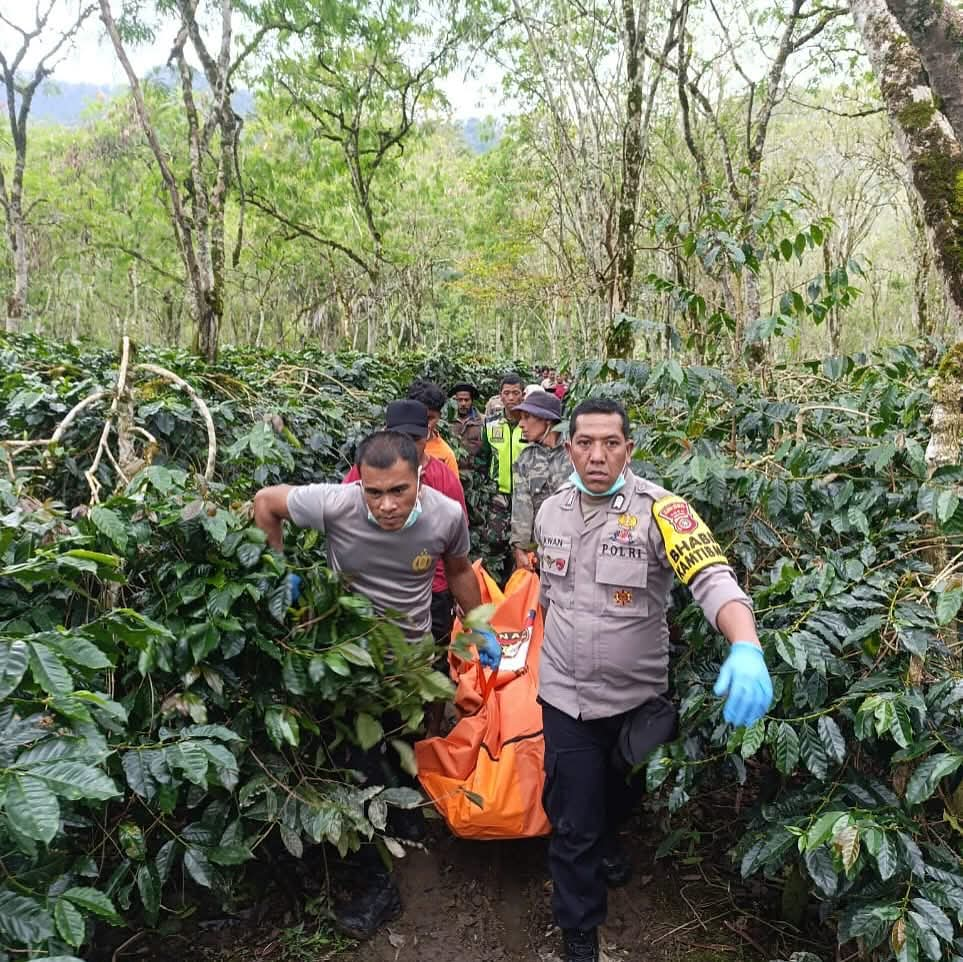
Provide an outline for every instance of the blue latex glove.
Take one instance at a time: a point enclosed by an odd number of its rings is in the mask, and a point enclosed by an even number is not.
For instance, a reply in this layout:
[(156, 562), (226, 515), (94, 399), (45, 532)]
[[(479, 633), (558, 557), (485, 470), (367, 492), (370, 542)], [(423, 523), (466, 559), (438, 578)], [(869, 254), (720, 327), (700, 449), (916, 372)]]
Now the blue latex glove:
[(480, 663), (485, 667), (495, 669), (500, 664), (502, 649), (496, 635), (493, 631), (485, 629), (476, 629), (475, 633), (481, 637), (482, 643), (476, 642)]
[(737, 727), (751, 725), (766, 714), (772, 702), (773, 694), (772, 684), (761, 649), (751, 642), (737, 641), (732, 644), (730, 652), (722, 667), (714, 688), (714, 693), (718, 696), (727, 695), (723, 713), (725, 720)]
[(302, 577), (292, 572), (287, 574), (287, 582), (290, 589), (291, 599), (291, 603), (295, 604), (300, 597), (302, 580)]

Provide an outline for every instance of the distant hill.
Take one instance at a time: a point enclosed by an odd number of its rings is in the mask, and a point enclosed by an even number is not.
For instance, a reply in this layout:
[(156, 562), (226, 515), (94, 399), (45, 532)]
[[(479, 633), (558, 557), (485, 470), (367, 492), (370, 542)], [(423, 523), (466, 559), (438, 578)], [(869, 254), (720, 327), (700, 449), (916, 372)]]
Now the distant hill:
[[(83, 121), (85, 112), (98, 102), (104, 102), (126, 91), (127, 84), (116, 86), (66, 82), (58, 82), (55, 78), (45, 84), (37, 91), (31, 109), (32, 120), (63, 126), (75, 126)], [(253, 106), (253, 97), (248, 90), (240, 90), (235, 93), (232, 99), (235, 109), (242, 115), (249, 114)], [(169, 86), (173, 85), (177, 80), (172, 68), (158, 67), (149, 72), (148, 76)], [(203, 74), (195, 72), (195, 85), (198, 90), (210, 89)]]
[[(117, 86), (82, 83), (58, 82), (54, 79), (41, 87), (36, 93), (31, 110), (32, 121), (62, 126), (76, 126), (82, 122), (86, 113), (96, 104), (105, 102), (127, 90), (126, 85)], [(471, 151), (477, 154), (483, 154), (497, 145), (501, 135), (500, 127), (494, 122), (473, 117), (455, 124), (461, 126), (463, 138)], [(248, 90), (239, 90), (233, 97), (234, 108), (242, 115), (249, 114), (253, 108), (253, 96)], [(171, 68), (157, 67), (147, 75), (170, 86), (177, 81)], [(208, 89), (206, 79), (201, 75), (196, 75), (196, 89)]]

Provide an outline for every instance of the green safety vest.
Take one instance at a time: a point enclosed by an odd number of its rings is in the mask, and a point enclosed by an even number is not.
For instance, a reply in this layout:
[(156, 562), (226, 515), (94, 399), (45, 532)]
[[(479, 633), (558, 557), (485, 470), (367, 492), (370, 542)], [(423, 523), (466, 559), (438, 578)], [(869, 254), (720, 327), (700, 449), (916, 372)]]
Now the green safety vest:
[(503, 417), (486, 424), (485, 428), (487, 439), (495, 455), (491, 467), (491, 477), (497, 479), (499, 493), (512, 494), (513, 483), (512, 465), (526, 444), (522, 439), (522, 430), (519, 424), (513, 425)]

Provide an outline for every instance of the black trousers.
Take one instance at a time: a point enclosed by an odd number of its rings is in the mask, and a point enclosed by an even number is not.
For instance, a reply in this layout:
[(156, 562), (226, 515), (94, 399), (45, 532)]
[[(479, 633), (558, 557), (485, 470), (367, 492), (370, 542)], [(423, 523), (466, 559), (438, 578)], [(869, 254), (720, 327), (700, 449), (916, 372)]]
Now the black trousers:
[(556, 922), (562, 929), (591, 929), (604, 922), (607, 911), (607, 888), (602, 869), (602, 858), (615, 852), (617, 830), (630, 814), (641, 793), (638, 779), (630, 781), (611, 764), (611, 755), (625, 714), (589, 721), (574, 718), (542, 701), (546, 778), (543, 795), (543, 805), (553, 829), (549, 844), (549, 866), (553, 884), (552, 906)]
[(438, 644), (449, 644), (454, 621), (454, 607), (452, 593), (448, 589), (432, 593), (431, 608), (431, 633)]

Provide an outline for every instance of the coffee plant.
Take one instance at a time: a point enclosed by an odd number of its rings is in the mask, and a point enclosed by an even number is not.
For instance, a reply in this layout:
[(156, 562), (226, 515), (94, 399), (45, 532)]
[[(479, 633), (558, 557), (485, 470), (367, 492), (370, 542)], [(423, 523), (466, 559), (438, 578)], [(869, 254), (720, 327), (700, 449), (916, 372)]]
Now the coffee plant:
[[(9, 476), (0, 484), (0, 953), (32, 950), (63, 958), (89, 941), (96, 923), (157, 925), (163, 912), (180, 911), (193, 902), (191, 886), (209, 889), (219, 900), (237, 902), (247, 867), (276, 842), (298, 858), (309, 844), (326, 843), (343, 855), (370, 839), (395, 856), (404, 850), (391, 833), (390, 810), (422, 804), (420, 795), (404, 785), (371, 784), (353, 770), (352, 745), (367, 750), (380, 744), (409, 772), (414, 766), (408, 733), (420, 728), (424, 703), (450, 696), (451, 684), (431, 667), (437, 653), (430, 642), (413, 646), (327, 571), (316, 532), (293, 534), (285, 559), (266, 549), (263, 535), (249, 521), (249, 497), (264, 482), (335, 480), (350, 465), (354, 441), (380, 422), (384, 405), (417, 376), (476, 379), (489, 386), (499, 373), (463, 365), (445, 370), (413, 358), (390, 365), (360, 356), (325, 363), (307, 353), (294, 359), (231, 355), (214, 371), (183, 355), (141, 353), (196, 383), (210, 398), (208, 407), (221, 445), (213, 478), (201, 476), (208, 440), (196, 408), (161, 378), (137, 382), (134, 427), (152, 439), (135, 471), (102, 458), (96, 474), (102, 496), (92, 505), (88, 466), (102, 436), (106, 403), (84, 409), (58, 443), (36, 450), (23, 443), (31, 438), (48, 438), (70, 409), (117, 378), (116, 355), (21, 339), (4, 344), (0, 423)], [(286, 575), (294, 569), (304, 576), (303, 592), (294, 607)]]
[(821, 918), (837, 920), (839, 942), (857, 941), (863, 957), (963, 960), (963, 867), (960, 862), (963, 747), (963, 691), (957, 617), (963, 597), (958, 571), (963, 515), (959, 497), (963, 468), (956, 464), (929, 474), (925, 460), (928, 371), (913, 348), (900, 347), (773, 372), (776, 391), (763, 395), (749, 383), (737, 384), (718, 371), (665, 362), (651, 366), (618, 362), (615, 389), (632, 407), (640, 472), (692, 500), (724, 546), (754, 601), (759, 629), (774, 682), (775, 703), (767, 718), (744, 730), (725, 726), (711, 688), (724, 655), (723, 642), (681, 592), (675, 618), (684, 640), (672, 663), (685, 736), (654, 754), (646, 769), (647, 786), (684, 823), (686, 802), (711, 782), (743, 787), (734, 797), (754, 800), (745, 832), (733, 853), (744, 877), (760, 874), (784, 884), (786, 915), (802, 916), (799, 894), (808, 892)]
[[(145, 369), (137, 379), (127, 431), (140, 428), (139, 464), (97, 462), (98, 499), (92, 499), (90, 469), (103, 435), (106, 402), (84, 408), (54, 445), (27, 447), (26, 440), (51, 437), (66, 413), (94, 392), (113, 390), (118, 362), (115, 353), (8, 336), (0, 345), (0, 434), (7, 455), (0, 504), (0, 922), (2, 952), (68, 956), (89, 943), (97, 925), (154, 926), (193, 903), (202, 889), (233, 905), (247, 897), (251, 867), (282, 848), (296, 856), (320, 842), (344, 854), (370, 839), (397, 855), (391, 811), (420, 803), (409, 787), (371, 783), (353, 770), (354, 750), (379, 745), (404, 765), (412, 763), (405, 732), (419, 728), (424, 702), (448, 696), (450, 683), (432, 670), (433, 647), (408, 644), (324, 568), (322, 541), (311, 532), (290, 534), (285, 559), (272, 553), (249, 521), (248, 500), (262, 483), (337, 479), (349, 467), (355, 445), (415, 376), (472, 380), (493, 394), (501, 366), (472, 361), (227, 351), (215, 367), (177, 353), (141, 351), (134, 359), (175, 372), (206, 400), (218, 442), (214, 470), (207, 475), (208, 433), (191, 398)], [(959, 857), (963, 794), (963, 688), (958, 635), (962, 468), (950, 465), (931, 475), (925, 463), (930, 371), (915, 348), (894, 346), (878, 353), (767, 371), (764, 384), (669, 360), (583, 364), (572, 399), (594, 392), (620, 398), (632, 411), (637, 471), (690, 498), (715, 531), (752, 598), (777, 697), (769, 717), (748, 729), (729, 729), (711, 692), (724, 647), (681, 587), (675, 592), (672, 676), (683, 720), (682, 737), (654, 754), (645, 769), (650, 805), (665, 807), (672, 838), (691, 829), (700, 792), (724, 793), (741, 828), (731, 854), (744, 876), (762, 875), (783, 890), (786, 913), (829, 922), (868, 959), (963, 961), (963, 874)], [(303, 595), (293, 606), (285, 574), (294, 569), (305, 578)], [(484, 532), (485, 483), (473, 478), (474, 496)]]

